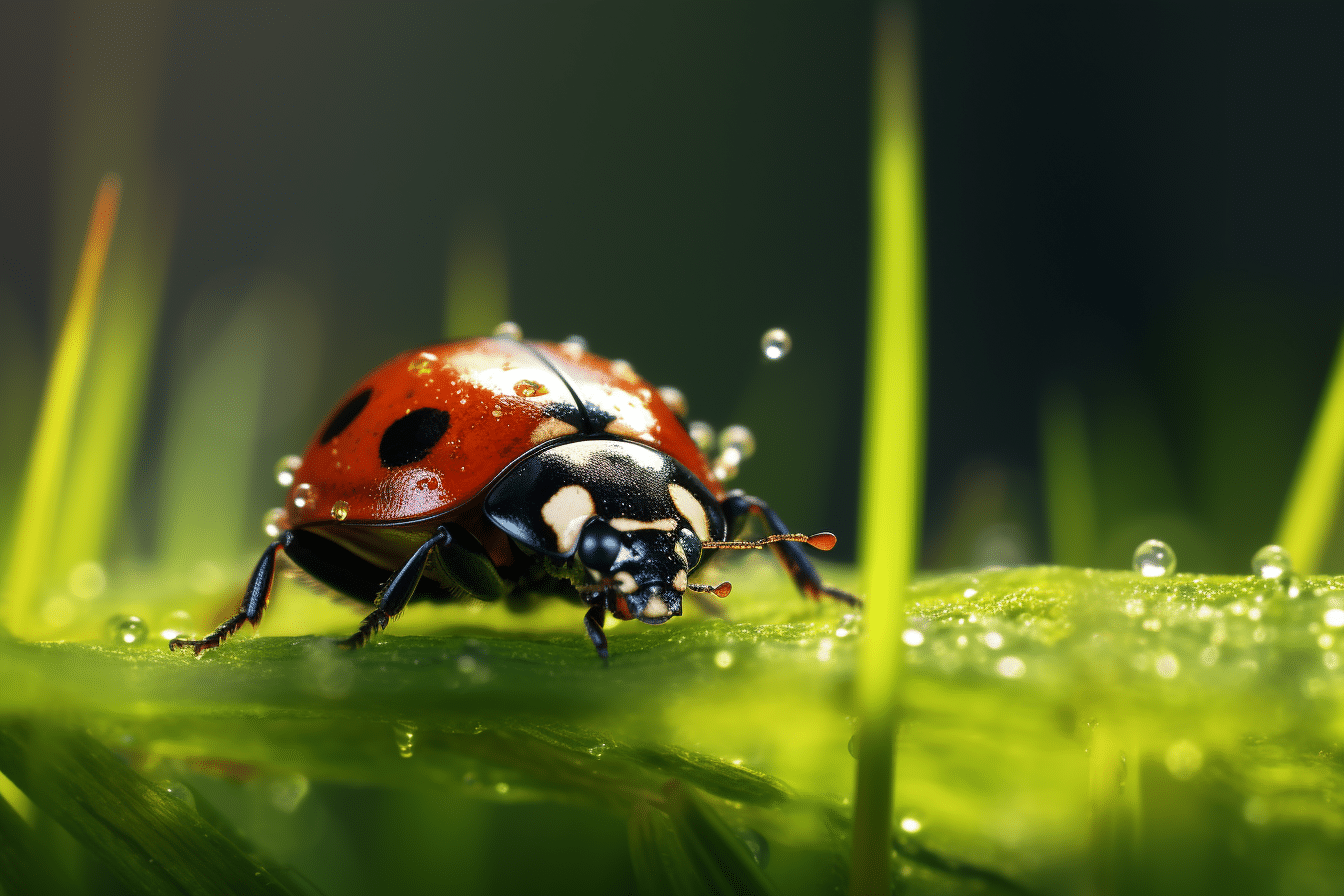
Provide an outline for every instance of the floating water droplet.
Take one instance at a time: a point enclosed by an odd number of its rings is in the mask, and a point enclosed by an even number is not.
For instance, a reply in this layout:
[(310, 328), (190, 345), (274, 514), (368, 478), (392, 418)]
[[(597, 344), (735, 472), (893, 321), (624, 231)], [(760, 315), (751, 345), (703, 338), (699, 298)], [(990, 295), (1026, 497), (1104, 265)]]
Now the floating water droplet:
[(673, 412), (679, 418), (685, 421), (689, 412), (688, 402), (683, 392), (675, 386), (662, 386), (657, 389), (662, 400)]
[(918, 646), (924, 643), (924, 637), (923, 633), (916, 629), (911, 628), (903, 631), (902, 636), (902, 641), (909, 646)]
[(1171, 547), (1161, 540), (1150, 539), (1140, 544), (1134, 552), (1132, 564), (1134, 570), (1146, 577), (1161, 577), (1173, 574), (1176, 568), (1176, 556)]
[(1004, 637), (1000, 632), (990, 631), (983, 635), (983, 642), (991, 649), (998, 650), (1004, 645)]
[(740, 455), (735, 449), (730, 449), (721, 453), (713, 462), (712, 471), (716, 478), (723, 482), (727, 482), (736, 477), (740, 470)]
[(687, 427), (688, 432), (702, 454), (706, 455), (713, 449), (715, 437), (714, 429), (706, 421), (690, 421)]
[(296, 487), (292, 501), (295, 508), (302, 509), (309, 505), (314, 500), (314, 490), (310, 483), (301, 483)]
[(1023, 676), (1026, 671), (1025, 663), (1020, 659), (1014, 656), (1005, 656), (996, 663), (995, 669), (1001, 676), (1009, 678), (1018, 678)]
[(1263, 547), (1254, 554), (1251, 562), (1252, 574), (1266, 580), (1276, 580), (1293, 570), (1290, 556), (1285, 549), (1277, 545), (1271, 544)]
[(918, 833), (922, 828), (922, 823), (914, 817), (907, 816), (902, 819), (900, 823), (901, 829), (907, 833)]
[(146, 643), (150, 634), (150, 628), (144, 620), (137, 616), (115, 616), (108, 620), (108, 630), (112, 641), (119, 645), (133, 645)]
[(730, 651), (724, 650), (720, 650), (715, 654), (714, 661), (716, 666), (722, 669), (727, 669), (734, 663), (734, 656)]
[(67, 586), (72, 595), (80, 599), (89, 600), (97, 597), (103, 593), (107, 586), (107, 577), (103, 566), (95, 561), (85, 561), (73, 567), (67, 577)]
[(1339, 628), (1344, 627), (1344, 609), (1336, 608), (1331, 608), (1326, 610), (1323, 617), (1325, 624), (1332, 628)]
[(310, 789), (309, 780), (303, 775), (297, 774), (279, 776), (267, 782), (266, 787), (267, 794), (272, 805), (281, 812), (288, 814), (294, 813), (306, 797)]
[(761, 339), (761, 349), (764, 355), (768, 360), (775, 361), (782, 359), (792, 350), (792, 340), (790, 334), (782, 328), (772, 328), (764, 333)]
[(161, 782), (159, 786), (162, 793), (178, 801), (193, 811), (197, 808), (193, 792), (181, 782), (169, 780)]
[(288, 489), (294, 482), (296, 473), (302, 465), (302, 458), (298, 455), (290, 454), (278, 459), (274, 469), (274, 475), (278, 485)]
[(764, 868), (768, 865), (770, 856), (769, 844), (765, 837), (756, 830), (748, 828), (737, 828), (736, 833), (752, 856), (758, 867)]
[(516, 323), (512, 321), (504, 321), (497, 325), (494, 330), (492, 335), (499, 337), (510, 338), (516, 340), (521, 340), (523, 336), (522, 328)]
[(333, 518), (339, 521), (345, 520), (349, 512), (349, 505), (347, 501), (343, 500), (339, 500), (334, 502), (331, 508), (330, 513)]
[(724, 452), (736, 450), (740, 456), (738, 461), (749, 459), (753, 456), (756, 449), (756, 444), (753, 433), (747, 427), (735, 424), (727, 427), (719, 434), (718, 443), (720, 450)]
[(413, 758), (415, 737), (418, 727), (413, 723), (406, 721), (396, 721), (394, 725), (394, 735), (399, 756), (404, 759)]
[(263, 530), (268, 537), (273, 539), (278, 538), (282, 531), (282, 527), (281, 522), (284, 516), (284, 512), (282, 508), (272, 508), (265, 513), (262, 520), (263, 526)]

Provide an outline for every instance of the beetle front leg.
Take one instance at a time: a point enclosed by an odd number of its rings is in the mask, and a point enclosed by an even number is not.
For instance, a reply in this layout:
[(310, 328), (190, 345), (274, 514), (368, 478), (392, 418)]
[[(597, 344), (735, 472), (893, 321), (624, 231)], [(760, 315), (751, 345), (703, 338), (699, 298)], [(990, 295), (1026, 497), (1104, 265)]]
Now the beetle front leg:
[(239, 612), (216, 628), (210, 635), (200, 640), (173, 639), (169, 643), (170, 651), (182, 647), (191, 647), (198, 657), (204, 650), (217, 647), (230, 636), (238, 631), (248, 621), (256, 628), (268, 604), (273, 582), (277, 551), (290, 545), (293, 535), (286, 531), (263, 552), (248, 582)]
[(383, 630), (390, 620), (402, 612), (415, 590), (424, 571), (430, 553), (434, 548), (448, 545), (452, 540), (447, 528), (440, 526), (436, 533), (423, 543), (389, 581), (376, 601), (375, 608), (363, 621), (357, 632), (342, 642), (342, 646), (353, 649), (363, 646), (375, 632)]
[(591, 605), (584, 618), (585, 630), (605, 665), (609, 659), (608, 644), (603, 628), (606, 611), (605, 604), (600, 600)]
[[(844, 590), (827, 585), (821, 579), (819, 574), (798, 543), (790, 541), (780, 541), (770, 545), (797, 587), (812, 599), (819, 599), (824, 594), (853, 606), (859, 603), (859, 599)], [(760, 499), (734, 489), (721, 504), (730, 534), (738, 532), (749, 514), (756, 513), (762, 518), (773, 535), (784, 535), (790, 532), (776, 512)]]

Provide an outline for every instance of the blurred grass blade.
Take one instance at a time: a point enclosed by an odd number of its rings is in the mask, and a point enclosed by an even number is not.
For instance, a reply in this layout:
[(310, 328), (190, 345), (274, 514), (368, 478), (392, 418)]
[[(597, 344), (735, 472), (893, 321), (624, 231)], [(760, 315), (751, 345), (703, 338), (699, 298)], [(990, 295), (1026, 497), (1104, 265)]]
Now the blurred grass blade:
[[(693, 790), (674, 779), (663, 787), (667, 817), (671, 820), (675, 839), (683, 852), (671, 855), (677, 880), (682, 880), (685, 873), (685, 860), (699, 878), (699, 888), (685, 892), (768, 896), (776, 891), (743, 842)], [(659, 844), (662, 857), (669, 858), (666, 845)], [(655, 889), (650, 892), (682, 892)]]
[(1312, 574), (1318, 570), (1327, 537), (1338, 512), (1341, 480), (1344, 475), (1344, 334), (1342, 334), (1332, 371), (1286, 505), (1283, 511), (1276, 541), (1291, 553), (1296, 571)]
[(102, 179), (95, 199), (68, 313), (55, 351), (31, 449), (15, 524), (13, 545), (0, 604), (17, 634), (28, 635), (36, 623), (33, 605), (44, 574), (70, 443), (70, 436), (87, 357), (105, 263), (116, 220), (121, 191), (120, 182), (113, 174)]
[(444, 333), (450, 340), (490, 334), (500, 322), (509, 319), (509, 292), (506, 251), (502, 227), (494, 216), (480, 211), (460, 218), (453, 228), (448, 251), (445, 291), (445, 310)]
[[(0, 726), (0, 770), (10, 777), (38, 806), (94, 854), (131, 892), (147, 894), (275, 894), (296, 892), (205, 821), (185, 803), (152, 787), (115, 755), (87, 736), (12, 720)], [(17, 873), (34, 874), (32, 868)]]
[(1085, 421), (1081, 401), (1075, 389), (1060, 386), (1047, 393), (1041, 411), (1041, 439), (1043, 454), (1045, 496), (1052, 561), (1058, 564), (1086, 567), (1091, 562), (1095, 533), (1095, 503)]
[(889, 892), (891, 809), (894, 775), (894, 735), (898, 713), (905, 589), (912, 570), (917, 537), (922, 445), (923, 251), (914, 14), (908, 5), (884, 5), (876, 12), (872, 166), (872, 286), (863, 479), (862, 567), (865, 578), (865, 640), (860, 649), (857, 689), (859, 724), (851, 892), (857, 895)]
[(707, 891), (705, 886), (679, 838), (676, 827), (668, 816), (647, 802), (640, 802), (633, 807), (629, 823), (629, 844), (633, 869), (640, 896), (700, 896)]
[(7, 801), (0, 799), (0, 892), (7, 894), (51, 894), (57, 896), (74, 892), (74, 886), (55, 857), (47, 842), (23, 819)]

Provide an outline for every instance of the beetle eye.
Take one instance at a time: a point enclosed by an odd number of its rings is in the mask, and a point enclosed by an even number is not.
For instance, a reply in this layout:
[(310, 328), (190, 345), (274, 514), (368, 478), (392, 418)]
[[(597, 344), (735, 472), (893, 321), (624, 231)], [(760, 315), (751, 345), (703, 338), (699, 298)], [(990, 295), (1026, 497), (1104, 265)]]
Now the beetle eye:
[(621, 535), (606, 522), (595, 517), (584, 526), (578, 542), (577, 553), (580, 560), (589, 569), (608, 574), (612, 570), (622, 546)]
[(688, 569), (694, 569), (701, 560), (701, 542), (691, 529), (682, 528), (679, 533), (679, 541), (685, 553)]

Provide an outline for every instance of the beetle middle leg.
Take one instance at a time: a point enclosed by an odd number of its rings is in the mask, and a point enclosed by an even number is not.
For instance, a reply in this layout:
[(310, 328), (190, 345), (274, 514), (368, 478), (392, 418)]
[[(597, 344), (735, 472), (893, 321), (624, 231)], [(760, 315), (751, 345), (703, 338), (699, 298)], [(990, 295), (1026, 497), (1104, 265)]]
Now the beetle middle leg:
[(376, 601), (375, 609), (365, 617), (357, 632), (342, 642), (342, 646), (353, 649), (363, 646), (375, 632), (383, 630), (391, 620), (402, 612), (418, 585), (432, 550), (451, 544), (451, 536), (445, 527), (440, 526), (432, 537), (426, 540), (391, 578)]

